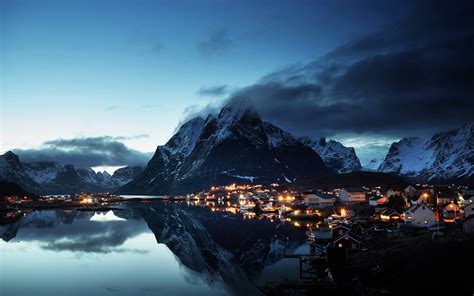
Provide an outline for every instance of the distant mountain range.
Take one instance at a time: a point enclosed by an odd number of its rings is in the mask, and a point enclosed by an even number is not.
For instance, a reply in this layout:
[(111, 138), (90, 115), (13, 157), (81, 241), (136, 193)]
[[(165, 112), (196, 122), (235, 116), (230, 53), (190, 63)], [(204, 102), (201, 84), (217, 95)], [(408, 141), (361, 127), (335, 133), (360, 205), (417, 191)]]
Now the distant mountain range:
[(412, 180), (437, 182), (454, 181), (461, 181), (474, 182), (473, 178), (474, 172), (474, 125), (472, 124), (451, 131), (439, 133), (428, 139), (423, 139), (418, 137), (412, 138), (404, 138), (399, 141), (392, 144), (384, 160), (378, 168), (379, 172), (395, 173)]
[(355, 171), (359, 171), (362, 169), (360, 161), (355, 152), (354, 147), (347, 147), (340, 143), (334, 140), (327, 141), (326, 138), (322, 138), (317, 141), (311, 139), (306, 137), (299, 140), (319, 154), (326, 166), (338, 173), (347, 173)]
[(218, 115), (210, 114), (206, 118), (196, 117), (186, 121), (166, 144), (158, 147), (145, 169), (138, 167), (127, 167), (116, 170), (112, 176), (105, 172), (95, 173), (91, 168), (77, 168), (72, 165), (59, 165), (53, 162), (44, 162), (22, 163), (17, 155), (9, 151), (0, 157), (0, 180), (17, 183), (29, 192), (53, 194), (72, 193), (84, 191), (95, 192), (114, 191), (131, 194), (177, 194), (193, 192), (208, 188), (213, 185), (223, 185), (233, 183), (282, 183), (290, 185), (294, 183), (303, 183), (336, 173), (342, 174), (364, 170), (368, 170), (399, 175), (410, 181), (429, 182), (443, 182), (450, 181), (473, 182), (474, 164), (474, 126), (470, 125), (451, 131), (437, 134), (429, 139), (415, 138), (404, 138), (392, 144), (385, 158), (378, 168), (374, 165), (379, 161), (370, 162), (370, 169), (362, 167), (353, 147), (346, 147), (337, 141), (322, 138), (316, 141), (308, 138), (297, 138), (268, 122), (263, 121), (252, 106), (243, 101), (232, 102), (223, 107)]
[(137, 167), (126, 167), (116, 170), (112, 176), (106, 172), (95, 172), (89, 168), (77, 168), (72, 165), (60, 165), (53, 162), (42, 162), (22, 163), (17, 155), (12, 152), (8, 152), (0, 156), (0, 180), (10, 181), (20, 185), (29, 192), (47, 194), (64, 194), (81, 192), (85, 191), (90, 192), (97, 192), (114, 191), (130, 181), (144, 169)]

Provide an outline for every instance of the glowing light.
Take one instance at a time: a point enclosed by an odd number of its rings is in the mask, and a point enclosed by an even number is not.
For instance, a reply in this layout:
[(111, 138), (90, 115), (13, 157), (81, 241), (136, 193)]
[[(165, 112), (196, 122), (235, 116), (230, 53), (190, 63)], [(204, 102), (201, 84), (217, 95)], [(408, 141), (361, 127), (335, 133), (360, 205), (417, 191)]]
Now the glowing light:
[(346, 217), (347, 215), (347, 213), (345, 209), (343, 209), (345, 208), (341, 209), (341, 215), (342, 217)]

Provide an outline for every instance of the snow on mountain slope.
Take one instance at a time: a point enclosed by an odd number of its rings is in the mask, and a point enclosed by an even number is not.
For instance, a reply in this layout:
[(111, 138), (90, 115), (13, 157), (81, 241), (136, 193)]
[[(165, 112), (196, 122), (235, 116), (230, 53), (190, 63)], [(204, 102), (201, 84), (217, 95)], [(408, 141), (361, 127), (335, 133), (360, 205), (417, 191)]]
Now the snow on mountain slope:
[(100, 172), (96, 173), (90, 168), (77, 168), (72, 165), (66, 165), (62, 166), (53, 162), (41, 161), (43, 162), (22, 163), (17, 155), (12, 152), (8, 152), (0, 156), (0, 180), (9, 181), (20, 185), (29, 192), (45, 194), (60, 194), (75, 193), (84, 191), (99, 192), (112, 191), (129, 182), (144, 169), (137, 167), (125, 167), (117, 170), (112, 177), (106, 172)]
[(470, 178), (474, 173), (474, 125), (471, 124), (455, 130), (436, 134), (429, 139), (415, 138), (404, 138), (399, 141), (392, 144), (383, 162), (378, 169), (381, 172), (394, 172), (409, 177), (427, 181), (434, 180), (447, 180), (463, 178)]
[(20, 161), (19, 157), (11, 151), (9, 151), (4, 154), (0, 156), (0, 180), (7, 181), (15, 183), (19, 185), (29, 192), (37, 193), (41, 191), (39, 184), (28, 175), (27, 169)]
[(115, 171), (111, 178), (112, 182), (118, 187), (122, 186), (133, 180), (134, 176), (135, 177), (143, 171), (143, 167), (132, 167), (126, 166), (128, 167), (121, 168)]
[(325, 165), (339, 173), (346, 173), (361, 170), (361, 166), (360, 161), (355, 152), (354, 148), (350, 147), (346, 147), (340, 143), (334, 140), (327, 141), (325, 138), (321, 138), (319, 141), (315, 141), (309, 138), (302, 138), (301, 141), (306, 145), (310, 147), (317, 153), (318, 153), (323, 160)]
[(380, 158), (382, 159), (373, 159), (369, 161), (369, 162), (364, 165), (362, 169), (366, 171), (377, 171), (382, 162), (383, 162), (384, 158)]
[(26, 166), (28, 175), (36, 182), (40, 184), (45, 183), (51, 181), (56, 178), (58, 170), (61, 168), (56, 164), (52, 162), (36, 162), (32, 163), (29, 163), (24, 165)]
[(326, 174), (328, 170), (317, 153), (297, 140), (288, 133), (269, 123), (263, 122), (253, 107), (245, 102), (237, 101), (229, 103), (223, 107), (218, 115), (210, 115), (204, 120), (198, 117), (193, 119), (182, 125), (176, 134), (170, 139), (166, 145), (157, 147), (155, 154), (148, 164), (143, 173), (121, 189), (122, 193), (137, 194), (161, 194), (186, 193), (204, 189), (213, 185), (234, 183), (251, 182), (257, 179), (261, 182), (273, 181), (292, 182), (296, 179), (317, 177)]

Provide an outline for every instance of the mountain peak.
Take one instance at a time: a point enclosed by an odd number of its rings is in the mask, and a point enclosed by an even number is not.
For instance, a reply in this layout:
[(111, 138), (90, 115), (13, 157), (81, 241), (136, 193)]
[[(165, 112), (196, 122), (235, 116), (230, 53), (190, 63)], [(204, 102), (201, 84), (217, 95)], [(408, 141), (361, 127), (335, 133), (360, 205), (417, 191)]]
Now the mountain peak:
[(173, 154), (181, 153), (179, 154), (189, 155), (194, 147), (198, 138), (201, 133), (204, 126), (205, 121), (202, 117), (198, 116), (189, 120), (180, 126), (176, 134), (169, 140), (165, 146)]
[(7, 151), (7, 152), (3, 154), (4, 159), (10, 162), (19, 163), (20, 163), (20, 161), (18, 155), (11, 151)]
[(438, 133), (427, 139), (415, 137), (409, 138), (403, 138), (399, 141), (392, 144), (384, 160), (377, 171), (384, 172), (397, 173), (409, 178), (413, 178), (420, 181), (443, 180), (452, 180), (460, 178), (471, 178), (474, 172), (474, 140), (473, 125), (471, 124), (454, 130)]
[(249, 99), (243, 99), (239, 98), (235, 99), (229, 101), (221, 110), (218, 117), (221, 121), (231, 121), (233, 122), (238, 121), (245, 117), (259, 117), (258, 113), (255, 107)]
[(347, 147), (340, 143), (334, 140), (328, 140), (324, 137), (323, 137), (316, 141), (307, 137), (305, 137), (300, 139), (305, 145), (313, 149), (322, 159), (327, 167), (328, 167), (339, 173), (346, 173), (354, 171), (359, 171), (362, 167), (353, 147)]
[(249, 182), (285, 182), (290, 183), (303, 178), (313, 178), (322, 176), (329, 171), (317, 153), (305, 146), (290, 134), (268, 123), (262, 121), (252, 104), (245, 100), (232, 100), (224, 106), (217, 117), (208, 117), (204, 123), (200, 120), (197, 129), (188, 129), (192, 124), (182, 126), (167, 144), (163, 146), (159, 146), (155, 154), (143, 172), (121, 189), (122, 193), (159, 194), (190, 193), (215, 185)]

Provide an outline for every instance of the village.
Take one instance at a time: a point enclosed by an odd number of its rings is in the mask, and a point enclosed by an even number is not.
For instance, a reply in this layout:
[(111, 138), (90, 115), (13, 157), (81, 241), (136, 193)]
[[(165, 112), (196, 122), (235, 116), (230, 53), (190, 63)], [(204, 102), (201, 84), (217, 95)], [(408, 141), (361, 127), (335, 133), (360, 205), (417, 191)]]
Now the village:
[(26, 209), (71, 208), (99, 210), (121, 202), (132, 201), (142, 201), (185, 202), (189, 204), (209, 207), (213, 211), (225, 211), (233, 213), (241, 213), (245, 218), (262, 217), (290, 222), (297, 227), (306, 227), (310, 230), (326, 226), (332, 228), (341, 225), (349, 225), (354, 223), (375, 225), (378, 230), (385, 229), (389, 231), (408, 228), (422, 229), (439, 234), (446, 227), (455, 225), (463, 229), (466, 234), (474, 234), (474, 190), (466, 187), (451, 185), (444, 186), (422, 185), (409, 185), (403, 188), (363, 187), (346, 187), (327, 190), (297, 191), (274, 183), (266, 186), (257, 184), (241, 185), (213, 186), (207, 190), (194, 194), (153, 197), (142, 196), (132, 199), (109, 193), (98, 194), (86, 193), (67, 195), (39, 196), (34, 197), (13, 195), (5, 196), (2, 203), (3, 211)]
[[(330, 190), (298, 191), (283, 189), (276, 183), (269, 186), (255, 185), (234, 185), (227, 186), (216, 186), (207, 191), (185, 197), (188, 204), (209, 207), (213, 211), (217, 211), (242, 214), (244, 219), (268, 219), (271, 223), (280, 222), (306, 230), (307, 240), (307, 248), (304, 252), (296, 253), (284, 251), (283, 258), (299, 260), (299, 279), (267, 283), (261, 286), (260, 290), (266, 295), (306, 295), (317, 292), (356, 291), (356, 295), (369, 291), (375, 294), (386, 293), (386, 287), (395, 292), (399, 287), (393, 283), (410, 275), (419, 274), (420, 278), (427, 277), (430, 282), (434, 271), (444, 265), (448, 270), (463, 270), (464, 258), (473, 242), (471, 238), (474, 233), (474, 190), (457, 186), (409, 185), (403, 188), (363, 187), (347, 187)], [(418, 289), (426, 289), (435, 291), (439, 288), (434, 281), (425, 287), (419, 282), (411, 284)], [(430, 267), (433, 271), (420, 274), (417, 262), (421, 265)], [(407, 269), (404, 262), (408, 260), (412, 262)], [(383, 289), (373, 283), (382, 284)], [(452, 277), (444, 275), (445, 280)]]
[[(474, 190), (456, 185), (440, 186), (421, 184), (408, 185), (402, 188), (374, 187), (345, 187), (326, 190), (297, 190), (276, 183), (267, 185), (258, 184), (214, 186), (199, 193), (173, 196), (122, 196), (108, 193), (100, 194), (85, 193), (53, 196), (6, 196), (1, 204), (2, 225), (17, 221), (32, 211), (54, 209), (85, 211), (102, 211), (119, 210), (122, 203), (184, 203), (190, 206), (205, 207), (216, 214), (233, 215), (242, 219), (265, 219), (269, 223), (277, 223), (304, 231), (306, 240), (304, 251), (283, 250), (282, 258), (299, 262), (299, 279), (286, 280), (261, 284), (259, 288), (265, 295), (282, 295), (298, 293), (308, 294), (318, 291), (353, 291), (357, 289), (375, 289), (376, 293), (380, 292), (377, 287), (368, 287), (367, 283), (373, 284), (385, 281), (385, 288), (393, 283), (387, 279), (387, 272), (392, 277), (403, 278), (402, 267), (395, 268), (404, 260), (416, 261), (434, 256), (439, 260), (449, 253), (462, 254), (457, 244), (468, 248), (474, 234)], [(444, 251), (427, 256), (406, 257), (414, 252), (436, 252), (438, 247)], [(454, 262), (450, 268), (456, 268), (459, 261)], [(416, 268), (411, 272), (418, 272)]]
[(438, 233), (449, 225), (459, 225), (468, 234), (474, 232), (474, 225), (472, 220), (474, 213), (474, 190), (459, 186), (408, 185), (404, 188), (362, 187), (350, 187), (338, 188), (330, 190), (297, 191), (281, 187), (275, 183), (268, 186), (258, 185), (243, 185), (213, 186), (208, 191), (182, 196), (176, 196), (173, 200), (183, 200), (200, 205), (208, 206), (214, 211), (240, 212), (246, 217), (260, 216), (291, 221), (297, 226), (301, 225), (310, 226), (326, 224), (331, 227), (341, 224), (362, 223), (370, 223), (390, 230), (404, 228), (417, 228)]

